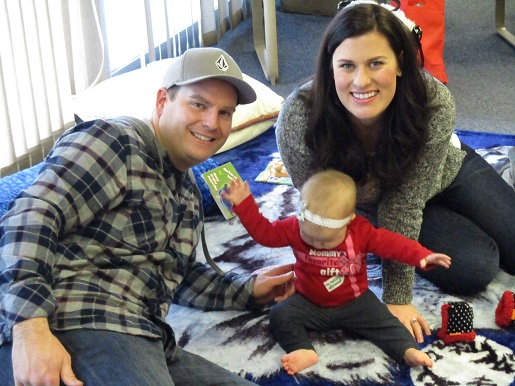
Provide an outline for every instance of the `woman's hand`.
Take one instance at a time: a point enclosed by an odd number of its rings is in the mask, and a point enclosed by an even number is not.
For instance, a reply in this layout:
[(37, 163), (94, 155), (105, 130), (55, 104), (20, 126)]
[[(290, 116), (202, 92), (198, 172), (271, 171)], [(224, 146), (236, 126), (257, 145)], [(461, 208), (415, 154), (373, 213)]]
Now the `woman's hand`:
[(416, 309), (412, 304), (400, 305), (386, 304), (391, 313), (400, 320), (400, 321), (410, 332), (414, 337), (418, 343), (422, 343), (424, 340), (424, 334), (429, 335), (432, 333), (425, 319), (420, 315)]
[(254, 295), (257, 304), (264, 304), (273, 301), (278, 302), (283, 300), (295, 293), (295, 287), (294, 283), (296, 279), (293, 272), (293, 264), (287, 264), (285, 265), (266, 267), (255, 271), (254, 274), (257, 274), (254, 284)]

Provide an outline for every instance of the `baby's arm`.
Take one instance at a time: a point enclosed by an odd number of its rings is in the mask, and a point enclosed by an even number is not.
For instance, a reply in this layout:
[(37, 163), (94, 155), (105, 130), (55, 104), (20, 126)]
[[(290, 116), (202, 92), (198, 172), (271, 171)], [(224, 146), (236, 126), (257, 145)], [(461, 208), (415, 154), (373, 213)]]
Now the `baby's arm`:
[(247, 181), (244, 182), (238, 179), (233, 179), (229, 185), (222, 193), (222, 198), (230, 201), (232, 205), (238, 205), (251, 194), (249, 185)]
[(436, 253), (432, 253), (430, 254), (420, 261), (420, 264), (421, 268), (426, 268), (426, 266), (431, 265), (440, 265), (448, 269), (451, 264), (451, 258), (448, 256), (444, 254)]

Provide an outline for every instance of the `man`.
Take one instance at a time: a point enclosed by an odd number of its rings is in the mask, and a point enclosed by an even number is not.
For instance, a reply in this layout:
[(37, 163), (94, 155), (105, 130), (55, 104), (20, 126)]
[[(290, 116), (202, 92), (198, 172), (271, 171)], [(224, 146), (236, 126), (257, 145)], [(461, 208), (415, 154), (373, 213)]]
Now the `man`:
[(250, 103), (257, 99), (253, 90), (243, 79), (240, 69), (228, 54), (217, 48), (190, 49), (171, 64), (157, 93), (156, 104), (150, 120), (125, 117), (81, 123), (63, 134), (49, 154), (35, 183), (18, 197), (0, 224), (0, 385), (113, 385), (250, 384), (246, 380), (201, 358), (176, 347), (173, 330), (164, 322), (171, 302), (209, 310), (230, 309), (252, 309), (255, 305), (284, 298), (292, 294), (293, 266), (270, 267), (250, 275), (218, 274), (211, 268), (195, 261), (195, 252), (202, 226), (200, 195), (190, 168), (208, 159), (224, 144), (231, 131), (232, 116), (238, 103)]

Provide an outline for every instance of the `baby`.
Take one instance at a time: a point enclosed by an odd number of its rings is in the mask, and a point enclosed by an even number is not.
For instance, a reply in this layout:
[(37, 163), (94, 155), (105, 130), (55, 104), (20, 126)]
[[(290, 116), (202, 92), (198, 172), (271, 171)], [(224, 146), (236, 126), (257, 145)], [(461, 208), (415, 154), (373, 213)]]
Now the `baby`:
[(288, 353), (281, 358), (282, 366), (288, 374), (292, 375), (317, 363), (318, 355), (309, 338), (308, 331), (344, 329), (371, 341), (399, 363), (405, 363), (410, 366), (432, 366), (433, 362), (427, 354), (418, 349), (416, 341), (408, 330), (368, 288), (365, 258), (370, 252), (384, 259), (390, 259), (424, 269), (434, 268), (439, 265), (448, 269), (452, 259), (446, 255), (432, 252), (415, 241), (388, 230), (374, 227), (365, 218), (355, 214), (356, 190), (354, 181), (346, 174), (331, 169), (313, 175), (301, 188), (298, 215), (271, 222), (261, 214), (251, 194), (248, 183), (240, 180), (233, 180), (223, 195), (232, 205), (241, 222), (256, 242), (269, 247), (291, 247), (295, 256), (296, 294), (274, 305), (270, 312), (270, 326), (280, 345)]

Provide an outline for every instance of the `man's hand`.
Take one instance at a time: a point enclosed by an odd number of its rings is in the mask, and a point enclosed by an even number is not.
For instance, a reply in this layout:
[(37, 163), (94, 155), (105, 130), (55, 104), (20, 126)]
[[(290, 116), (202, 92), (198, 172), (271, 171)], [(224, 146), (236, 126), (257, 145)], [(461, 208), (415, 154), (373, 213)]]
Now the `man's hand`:
[(81, 386), (84, 384), (76, 378), (71, 366), (71, 357), (56, 337), (50, 332), (47, 318), (34, 318), (14, 325), (13, 330), (13, 346), (12, 351), (13, 373), (16, 386), (27, 385), (56, 386), (60, 386), (60, 381), (67, 386)]
[(257, 304), (264, 304), (273, 301), (279, 302), (294, 294), (295, 292), (295, 287), (294, 283), (296, 279), (294, 276), (292, 263), (291, 264), (277, 266), (265, 267), (254, 272), (257, 276), (254, 283), (254, 295)]
[(418, 343), (422, 343), (424, 340), (424, 334), (429, 335), (432, 333), (425, 319), (420, 315), (416, 309), (412, 304), (400, 305), (386, 304), (391, 313), (401, 321), (414, 337)]

